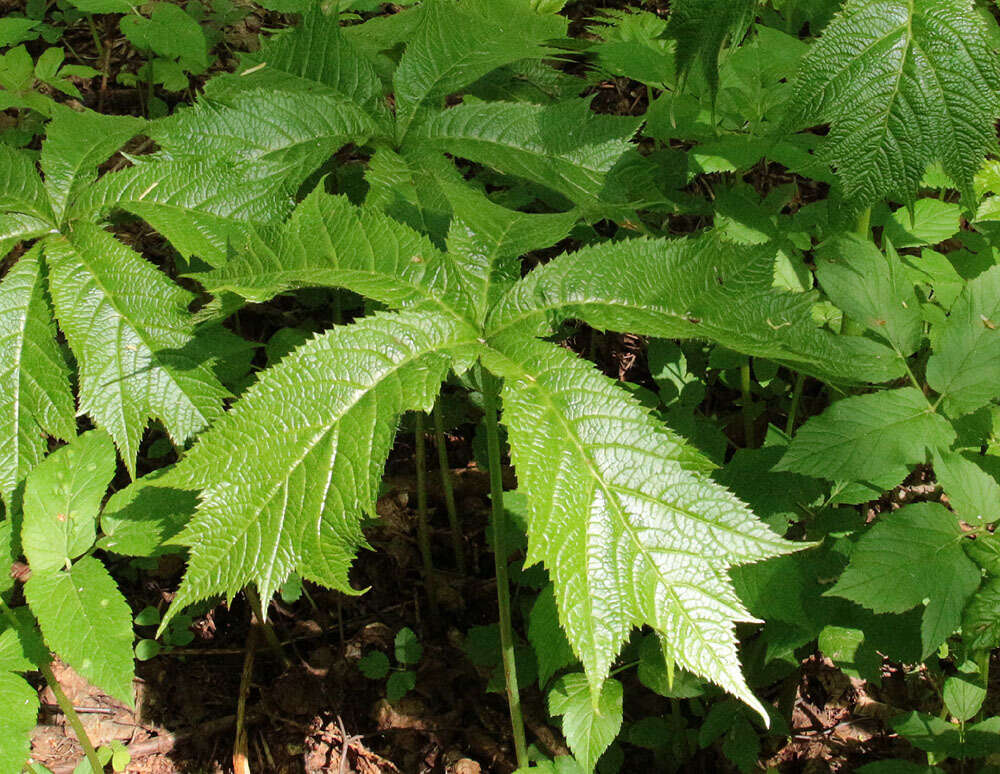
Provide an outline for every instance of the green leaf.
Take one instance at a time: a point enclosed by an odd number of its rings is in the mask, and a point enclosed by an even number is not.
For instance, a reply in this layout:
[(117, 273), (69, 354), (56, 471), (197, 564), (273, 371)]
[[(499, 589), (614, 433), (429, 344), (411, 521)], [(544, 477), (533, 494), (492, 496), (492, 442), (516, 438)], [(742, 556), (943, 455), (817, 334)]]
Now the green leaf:
[(156, 416), (180, 445), (222, 413), (222, 401), (228, 394), (212, 372), (209, 355), (197, 342), (187, 307), (193, 297), (109, 234), (91, 225), (79, 224), (68, 239), (61, 237), (49, 242), (45, 253), (50, 262), (51, 288), (57, 317), (79, 364), (80, 408), (111, 434), (128, 469), (134, 474), (136, 454), (147, 419)]
[(24, 254), (0, 281), (0, 493), (9, 504), (14, 491), (29, 471), (42, 460), (48, 448), (46, 434), (67, 440), (76, 434), (75, 408), (69, 382), (68, 368), (56, 342), (51, 310), (44, 290), (45, 272), (39, 245)]
[(727, 40), (737, 45), (746, 33), (756, 14), (758, 0), (674, 0), (671, 4), (667, 32), (677, 43), (675, 56), (678, 80), (682, 89), (696, 61), (700, 63), (703, 76), (709, 88), (710, 99), (714, 103), (719, 89), (719, 56)]
[(486, 324), (490, 331), (524, 329), (540, 336), (565, 319), (579, 319), (596, 328), (666, 338), (695, 338), (712, 340), (736, 351), (770, 359), (834, 382), (881, 381), (903, 374), (897, 357), (887, 348), (859, 337), (839, 337), (817, 328), (812, 319), (813, 296), (774, 289), (774, 248), (737, 246), (725, 243), (715, 233), (681, 240), (637, 239), (593, 246), (560, 256), (532, 272), (499, 301)]
[(542, 45), (545, 41), (564, 36), (567, 21), (559, 16), (534, 13), (518, 0), (467, 0), (459, 4), (451, 0), (425, 0), (420, 7), (420, 16), (393, 78), (397, 121), (397, 139), (400, 145), (409, 131), (419, 108), (428, 101), (442, 99), (499, 67), (525, 58), (541, 58), (551, 52)]
[(704, 467), (702, 460), (610, 380), (567, 351), (552, 344), (512, 336), (491, 340), (483, 362), (506, 380), (503, 390), (503, 415), (520, 486), (529, 497), (527, 565), (542, 561), (553, 580), (561, 624), (584, 667), (595, 700), (616, 654), (634, 625), (649, 624), (670, 642), (679, 665), (720, 685), (766, 715), (740, 675), (733, 630), (734, 621), (753, 621), (736, 596), (726, 572), (728, 567), (795, 550), (757, 521), (736, 498), (691, 467)]
[(35, 619), (27, 605), (10, 610), (13, 623), (7, 617), (0, 623), (7, 628), (0, 629), (0, 671), (28, 672), (37, 670), (41, 664), (50, 662), (51, 657), (36, 627)]
[(945, 681), (942, 691), (942, 697), (949, 711), (959, 722), (963, 723), (973, 718), (979, 711), (986, 697), (986, 688), (981, 679), (976, 676), (965, 674), (949, 676)]
[(127, 0), (70, 0), (70, 5), (90, 14), (132, 13), (132, 4)]
[(995, 266), (969, 282), (953, 305), (946, 321), (935, 326), (931, 334), (933, 353), (927, 363), (927, 381), (930, 387), (942, 394), (944, 407), (952, 415), (966, 414), (984, 406), (1000, 394), (1000, 313), (1000, 267)]
[(169, 475), (169, 470), (161, 470), (144, 476), (116, 492), (109, 498), (101, 514), (100, 525), (104, 536), (98, 540), (98, 547), (121, 555), (142, 557), (162, 555), (171, 549), (163, 544), (181, 531), (195, 511), (197, 502), (195, 493), (160, 485), (159, 480), (163, 475)]
[(558, 610), (553, 586), (550, 582), (540, 591), (533, 604), (529, 616), (527, 634), (536, 656), (538, 669), (539, 687), (543, 690), (551, 678), (560, 670), (574, 663), (576, 659), (572, 649), (559, 623)]
[(28, 475), (24, 495), (21, 540), (24, 553), (33, 572), (48, 572), (60, 569), (92, 547), (95, 539), (97, 516), (106, 491), (115, 473), (116, 461), (115, 448), (109, 436), (102, 431), (89, 431), (52, 453)]
[(358, 663), (358, 668), (367, 678), (375, 680), (382, 679), (388, 675), (390, 668), (390, 662), (388, 656), (381, 651), (375, 650), (360, 659)]
[(394, 651), (397, 662), (408, 665), (418, 663), (423, 653), (423, 647), (420, 643), (415, 633), (408, 627), (403, 627), (396, 635), (394, 642)]
[(910, 712), (894, 717), (889, 723), (894, 731), (904, 737), (917, 748), (934, 754), (936, 758), (981, 758), (1000, 752), (1000, 716), (994, 716), (974, 725), (962, 729), (940, 718), (917, 712)]
[(159, 2), (154, 5), (149, 19), (132, 12), (122, 18), (119, 25), (122, 32), (135, 47), (144, 51), (151, 51), (160, 56), (179, 59), (188, 66), (203, 69), (208, 67), (207, 42), (200, 24), (180, 7), (169, 2)]
[(903, 357), (913, 354), (921, 342), (923, 323), (919, 303), (912, 283), (907, 276), (896, 252), (889, 245), (884, 256), (871, 241), (854, 236), (842, 236), (830, 242), (826, 242), (817, 252), (816, 274), (824, 290), (833, 302), (850, 316), (884, 339)]
[(69, 572), (33, 573), (23, 587), (30, 607), (36, 616), (47, 644), (59, 657), (90, 682), (132, 707), (133, 650), (132, 612), (111, 576), (100, 561), (88, 555), (78, 561)]
[(970, 523), (981, 521), (991, 523), (1000, 521), (1000, 485), (993, 477), (966, 455), (944, 450), (934, 451), (933, 463), (935, 475), (948, 497), (949, 504), (958, 515)]
[(391, 314), (378, 314), (311, 339), (262, 375), (224, 418), (215, 422), (162, 485), (203, 490), (197, 514), (176, 542), (191, 546), (189, 567), (165, 622), (186, 605), (220, 592), (232, 596), (249, 583), (256, 585), (262, 598), (269, 598), (292, 571), (323, 585), (351, 593), (347, 573), (357, 547), (364, 544), (359, 525), (365, 513), (372, 514), (384, 463), (390, 450), (399, 416), (406, 410), (429, 410), (451, 362), (449, 355), (476, 342), (475, 331), (464, 324), (435, 312), (414, 310)]
[(136, 117), (104, 115), (90, 111), (78, 112), (59, 105), (53, 112), (53, 117), (48, 125), (41, 153), (41, 166), (45, 176), (45, 187), (54, 210), (55, 218), (60, 221), (65, 214), (69, 201), (76, 198), (96, 181), (99, 166), (128, 140), (143, 130), (146, 122)]
[(126, 210), (145, 220), (165, 237), (186, 258), (196, 255), (215, 266), (226, 259), (228, 242), (242, 242), (247, 226), (272, 222), (283, 218), (292, 208), (292, 191), (289, 187), (287, 165), (263, 161), (243, 162), (224, 160), (182, 159), (147, 161), (103, 177), (71, 204), (69, 218), (95, 220), (115, 209)]
[(975, 650), (989, 650), (1000, 646), (1000, 577), (990, 577), (975, 593), (963, 612), (962, 623), (963, 639), (968, 648)]
[(389, 702), (395, 702), (402, 698), (416, 686), (416, 673), (409, 670), (399, 672), (394, 672), (390, 675), (386, 685), (386, 697)]
[(415, 126), (414, 133), (429, 146), (485, 165), (506, 174), (522, 177), (552, 189), (586, 210), (597, 212), (623, 199), (624, 194), (609, 177), (611, 170), (631, 147), (630, 139), (639, 127), (640, 119), (591, 113), (588, 100), (568, 100), (550, 105), (532, 105), (524, 103), (466, 103), (434, 114)]
[(927, 449), (948, 449), (956, 435), (948, 421), (933, 411), (926, 398), (916, 388), (904, 387), (898, 389), (844, 398), (835, 402), (820, 415), (811, 418), (799, 429), (782, 459), (775, 468), (834, 481), (866, 481), (898, 476), (899, 481), (905, 475), (906, 467), (926, 461)]
[(904, 248), (941, 243), (955, 235), (960, 228), (961, 208), (957, 204), (927, 198), (918, 200), (911, 210), (905, 206), (900, 208), (884, 221), (884, 238), (888, 239), (896, 248)]
[(549, 715), (562, 716), (562, 729), (571, 750), (585, 772), (592, 772), (599, 758), (619, 734), (623, 720), (623, 686), (618, 680), (609, 679), (604, 682), (599, 696), (593, 704), (587, 676), (582, 673), (572, 673), (559, 679), (548, 695)]
[(0, 771), (15, 773), (21, 771), (30, 753), (30, 735), (37, 722), (40, 703), (36, 691), (21, 677), (10, 672), (0, 671), (0, 704), (5, 707), (4, 731), (0, 736)]
[(929, 600), (923, 615), (922, 638), (925, 658), (959, 626), (964, 604), (980, 584), (980, 570), (965, 554), (961, 547), (962, 531), (954, 515), (938, 503), (919, 503), (902, 508), (883, 518), (861, 538), (853, 551), (849, 565), (829, 594), (852, 600), (878, 613), (900, 613)]
[(16, 212), (32, 216), (47, 223), (53, 223), (54, 217), (43, 184), (30, 157), (25, 153), (0, 142), (0, 211)]
[(328, 195), (318, 188), (298, 206), (277, 237), (252, 236), (245, 249), (223, 267), (195, 277), (212, 293), (233, 292), (259, 304), (286, 290), (303, 287), (343, 287), (395, 308), (430, 303), (449, 309), (468, 306), (458, 273), (448, 258), (425, 237), (371, 207), (354, 207), (345, 197)]
[(999, 113), (997, 94), (1000, 90), (1000, 74), (985, 23), (964, 0), (849, 0), (807, 55), (798, 76), (787, 122), (801, 126), (827, 122), (832, 126), (824, 147), (824, 156), (836, 166), (844, 185), (845, 198), (860, 207), (892, 195), (912, 204), (928, 164), (937, 160), (958, 186), (967, 207), (974, 207), (973, 179), (985, 155), (997, 147), (992, 125)]

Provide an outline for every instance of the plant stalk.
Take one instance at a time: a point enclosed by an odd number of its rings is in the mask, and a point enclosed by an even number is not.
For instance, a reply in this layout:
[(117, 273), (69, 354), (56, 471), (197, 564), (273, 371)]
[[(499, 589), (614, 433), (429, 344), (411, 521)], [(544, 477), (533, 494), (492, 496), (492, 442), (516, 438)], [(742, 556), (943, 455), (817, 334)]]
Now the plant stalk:
[(424, 412), (415, 412), (415, 454), (418, 522), (418, 541), (422, 560), (430, 612), (435, 622), (439, 620), (432, 555), (431, 550), (427, 511), (426, 449)]
[[(871, 217), (872, 213), (871, 206), (863, 210), (858, 217), (855, 226), (854, 233), (862, 239), (867, 240), (871, 238)], [(864, 333), (865, 329), (864, 325), (845, 314), (842, 317), (841, 333), (844, 335), (860, 336)]]
[(804, 376), (801, 372), (796, 374), (786, 426), (786, 433), (789, 437), (793, 436), (798, 409), (804, 387)]
[(517, 764), (519, 768), (528, 768), (527, 747), (517, 679), (511, 612), (510, 594), (507, 567), (507, 552), (505, 544), (506, 518), (503, 501), (503, 490), (497, 407), (497, 384), (491, 376), (486, 376), (483, 389), (492, 510), (493, 542), (499, 614), (499, 627), (504, 671)]
[[(94, 774), (101, 774), (104, 770), (96, 751), (72, 703), (66, 695), (51, 668), (51, 664), (47, 661), (38, 665), (40, 671), (55, 697), (57, 703), (76, 735)], [(18, 622), (4, 599), (0, 595), (0, 610), (13, 630), (17, 630)]]
[(262, 630), (269, 647), (282, 662), (286, 668), (291, 664), (283, 649), (280, 641), (274, 629), (266, 618), (266, 612), (259, 595), (253, 587), (247, 586), (244, 590), (246, 596), (257, 619), (258, 625)]
[(755, 446), (754, 435), (754, 420), (751, 411), (752, 407), (751, 402), (751, 375), (749, 361), (740, 368), (741, 382), (742, 404), (742, 409), (744, 432), (744, 444), (745, 448), (752, 448)]
[(463, 537), (459, 523), (450, 468), (445, 440), (443, 414), (439, 403), (436, 403), (432, 411), (439, 464), (446, 509), (452, 536), (453, 550), (458, 571), (460, 575), (465, 576), (465, 561), (463, 547)]

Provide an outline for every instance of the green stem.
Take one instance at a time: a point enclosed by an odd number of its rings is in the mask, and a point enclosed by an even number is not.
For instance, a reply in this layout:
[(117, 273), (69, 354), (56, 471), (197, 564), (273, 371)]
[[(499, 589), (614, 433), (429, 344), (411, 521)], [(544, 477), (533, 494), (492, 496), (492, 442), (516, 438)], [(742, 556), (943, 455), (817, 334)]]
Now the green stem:
[(427, 510), (426, 451), (424, 414), (418, 411), (415, 416), (415, 454), (418, 522), (418, 541), (422, 560), (430, 611), (435, 623), (439, 620), (431, 549)]
[(798, 408), (804, 388), (804, 375), (801, 373), (797, 373), (794, 385), (786, 426), (786, 434), (790, 437), (793, 435)]
[[(66, 695), (52, 670), (49, 661), (44, 661), (38, 665), (40, 671), (55, 697), (57, 703), (76, 735), (94, 774), (101, 774), (104, 770), (96, 751), (81, 721), (72, 704)], [(19, 623), (4, 600), (0, 596), (0, 609), (7, 620), (12, 629), (18, 630)]]
[[(871, 206), (863, 210), (858, 217), (854, 231), (855, 234), (865, 240), (871, 239), (871, 215), (872, 213)], [(855, 336), (861, 336), (865, 330), (865, 326), (847, 315), (845, 313), (842, 317), (841, 333), (844, 335)]]
[(499, 626), (504, 670), (517, 763), (519, 768), (528, 768), (527, 747), (517, 679), (507, 564), (507, 552), (505, 544), (506, 518), (503, 501), (503, 489), (497, 409), (497, 384), (491, 376), (485, 374), (483, 391), (492, 507), (493, 543), (499, 614)]
[(99, 62), (104, 56), (105, 51), (94, 21), (92, 14), (87, 14), (87, 20), (90, 32), (97, 51), (97, 58)]
[(445, 440), (443, 414), (439, 401), (434, 407), (432, 412), (440, 471), (447, 514), (451, 531), (454, 555), (458, 572), (464, 576), (465, 572), (465, 561), (463, 547), (463, 537), (459, 523), (450, 468)]
[(755, 447), (754, 438), (754, 422), (751, 410), (751, 378), (750, 365), (749, 362), (742, 366), (740, 372), (741, 378), (742, 408), (744, 431), (744, 445), (747, 449)]
[(275, 630), (267, 620), (264, 606), (258, 593), (253, 587), (247, 586), (244, 590), (246, 596), (257, 619), (259, 626), (262, 630), (270, 648), (286, 667), (290, 666), (291, 662), (285, 654)]

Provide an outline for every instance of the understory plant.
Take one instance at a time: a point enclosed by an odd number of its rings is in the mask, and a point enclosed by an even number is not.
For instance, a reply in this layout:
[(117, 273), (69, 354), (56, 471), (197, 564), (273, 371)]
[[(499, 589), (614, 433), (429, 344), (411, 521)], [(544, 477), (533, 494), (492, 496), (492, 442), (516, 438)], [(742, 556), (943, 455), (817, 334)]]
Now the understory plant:
[[(942, 707), (896, 713), (888, 724), (925, 754), (927, 766), (1000, 752), (999, 718), (985, 716), (990, 654), (1000, 643), (1000, 509), (996, 400), (1000, 395), (1000, 276), (995, 253), (1000, 196), (994, 123), (1000, 112), (995, 7), (966, 0), (675, 0), (665, 18), (646, 11), (610, 11), (589, 20), (587, 39), (570, 39), (561, 3), (539, 0), (430, 0), (371, 18), (310, 6), (238, 66), (209, 79), (195, 103), (155, 122), (46, 104), (49, 119), (39, 151), (0, 147), (0, 485), (6, 516), (0, 527), (4, 556), (30, 569), (21, 606), (15, 582), (1, 583), (0, 702), (20, 707), (14, 741), (0, 740), (0, 771), (20, 771), (38, 702), (17, 671), (48, 668), (51, 650), (113, 696), (130, 700), (132, 616), (100, 559), (185, 551), (188, 565), (159, 633), (191, 605), (249, 589), (267, 603), (291, 578), (358, 595), (350, 577), (404, 413), (432, 411), (445, 384), (477, 406), (489, 475), (499, 619), (496, 641), (518, 767), (567, 772), (615, 771), (631, 744), (674, 771), (713, 744), (743, 772), (757, 765), (765, 732), (787, 733), (800, 661), (817, 648), (848, 674), (879, 683), (884, 659), (924, 666)], [(322, 330), (297, 334), (254, 375), (238, 316), (309, 288), (326, 289)], [(579, 335), (641, 337), (650, 374), (640, 384), (610, 377), (578, 352)], [(519, 689), (537, 680), (574, 756), (550, 761), (527, 744)], [(639, 684), (670, 701), (669, 715), (624, 720), (625, 671), (635, 667)], [(514, 628), (509, 560), (523, 548), (515, 582), (532, 592), (525, 649)], [(114, 632), (115, 652), (66, 641), (62, 626)], [(629, 88), (627, 116), (600, 110), (593, 83)], [(77, 605), (54, 621), (49, 607), (66, 585)], [(132, 31), (137, 37), (169, 12), (159, 3)], [(170, 246), (148, 253), (138, 218)], [(395, 672), (395, 698), (415, 685), (415, 672)], [(389, 674), (386, 657), (362, 662), (371, 678)], [(504, 493), (502, 469), (509, 455), (518, 489)], [(724, 394), (736, 410), (720, 409), (708, 392)], [(101, 507), (113, 478), (122, 487)]]

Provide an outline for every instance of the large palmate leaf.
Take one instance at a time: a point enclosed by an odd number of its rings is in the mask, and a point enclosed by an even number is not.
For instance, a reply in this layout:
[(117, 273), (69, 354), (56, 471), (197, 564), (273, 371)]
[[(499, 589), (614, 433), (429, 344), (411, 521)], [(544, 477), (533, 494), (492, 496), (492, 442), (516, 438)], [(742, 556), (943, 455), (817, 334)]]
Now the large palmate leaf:
[(397, 141), (405, 138), (421, 105), (431, 100), (440, 99), (464, 87), (495, 69), (521, 59), (544, 56), (550, 51), (542, 46), (544, 41), (564, 36), (567, 21), (560, 16), (535, 13), (521, 0), (426, 0), (421, 6), (421, 14), (394, 76), (397, 123)]
[(347, 143), (362, 145), (381, 131), (375, 121), (354, 103), (339, 95), (298, 92), (266, 91), (257, 89), (236, 94), (226, 104), (206, 100), (159, 123), (149, 135), (159, 143), (162, 153), (171, 158), (194, 158), (268, 161), (288, 170), (289, 185), (294, 186)]
[(936, 160), (959, 187), (968, 206), (974, 205), (973, 178), (986, 154), (997, 147), (992, 124), (1000, 112), (1000, 72), (986, 26), (967, 0), (849, 0), (804, 60), (790, 107), (789, 122), (800, 125), (830, 122), (831, 128), (824, 154), (838, 169), (847, 197), (863, 205), (891, 195), (912, 203), (927, 166)]
[[(12, 212), (27, 215), (49, 223), (55, 220), (42, 182), (30, 157), (25, 153), (0, 142), (0, 212)], [(7, 228), (1, 228), (0, 233), (6, 232)]]
[(699, 62), (713, 102), (719, 89), (719, 55), (728, 39), (737, 44), (753, 21), (757, 6), (757, 0), (672, 0), (667, 33), (677, 41), (675, 57), (678, 80), (682, 86), (697, 60)]
[(935, 326), (932, 331), (933, 353), (927, 363), (927, 381), (932, 388), (942, 394), (945, 408), (953, 415), (965, 414), (987, 404), (1000, 394), (1000, 288), (1000, 267), (994, 266), (968, 283), (952, 306), (947, 320)]
[(63, 106), (57, 106), (48, 125), (40, 159), (47, 192), (58, 220), (66, 213), (67, 204), (97, 179), (98, 166), (127, 141), (142, 130), (146, 122), (136, 117), (103, 115), (90, 111), (79, 113)]
[(610, 666), (634, 626), (649, 625), (665, 636), (679, 665), (714, 682), (754, 707), (766, 718), (764, 709), (745, 683), (737, 657), (734, 622), (754, 620), (739, 601), (726, 572), (730, 567), (799, 549), (771, 532), (733, 495), (684, 463), (691, 457), (683, 442), (655, 421), (634, 400), (592, 366), (560, 347), (513, 334), (492, 339), (482, 362), (504, 378), (503, 413), (519, 483), (528, 500), (528, 564), (542, 562), (553, 580), (562, 626), (584, 668), (594, 696), (598, 696)]
[(410, 310), (394, 314), (376, 314), (348, 327), (338, 327), (307, 342), (261, 376), (228, 413), (205, 434), (163, 485), (203, 490), (198, 512), (178, 541), (191, 547), (189, 565), (172, 610), (219, 592), (232, 596), (248, 584), (255, 584), (264, 598), (270, 597), (292, 571), (327, 586), (350, 592), (347, 571), (357, 549), (364, 542), (359, 525), (365, 513), (372, 513), (380, 479), (400, 415), (408, 409), (429, 409), (457, 349), (476, 341), (474, 329), (438, 312)]
[(310, 10), (304, 14), (300, 24), (292, 30), (285, 30), (267, 40), (258, 53), (242, 55), (240, 69), (234, 74), (221, 75), (210, 80), (206, 87), (206, 98), (227, 102), (235, 95), (248, 90), (262, 90), (266, 92), (299, 92), (317, 94), (335, 94), (360, 106), (374, 118), (384, 117), (387, 111), (382, 98), (383, 89), (374, 67), (343, 35), (337, 13), (327, 15), (310, 3)]
[(590, 247), (559, 257), (532, 272), (498, 303), (487, 325), (494, 330), (522, 328), (541, 336), (555, 323), (568, 318), (580, 319), (595, 327), (666, 338), (701, 338), (719, 342), (734, 350), (779, 361), (820, 377), (840, 382), (883, 381), (903, 373), (898, 358), (888, 348), (857, 337), (839, 337), (817, 328), (811, 317), (812, 296), (773, 289), (774, 252), (770, 246), (750, 247), (727, 244), (711, 234), (683, 240), (639, 239)]
[(24, 476), (44, 457), (47, 450), (46, 434), (67, 440), (75, 434), (75, 409), (69, 382), (69, 370), (56, 342), (51, 310), (44, 288), (45, 275), (40, 246), (26, 252), (0, 282), (0, 493), (7, 501)]
[(94, 220), (114, 209), (122, 209), (141, 217), (163, 235), (185, 257), (196, 255), (213, 265), (224, 261), (228, 242), (243, 240), (247, 225), (268, 223), (279, 219), (291, 211), (293, 187), (289, 182), (288, 164), (261, 160), (240, 162), (227, 160), (182, 159), (145, 161), (127, 169), (104, 176), (71, 204), (70, 218)]
[(222, 412), (222, 399), (228, 395), (212, 371), (210, 354), (195, 338), (188, 306), (193, 297), (112, 236), (90, 224), (79, 224), (69, 237), (54, 237), (47, 243), (46, 256), (50, 264), (51, 288), (57, 319), (78, 361), (80, 410), (90, 416), (113, 437), (126, 465), (133, 473), (139, 442), (148, 418), (158, 418), (176, 442), (183, 443)]
[(593, 210), (599, 210), (619, 201), (623, 195), (608, 174), (631, 146), (629, 140), (638, 128), (641, 119), (592, 114), (587, 100), (569, 100), (545, 106), (522, 103), (484, 103), (464, 104), (432, 115), (413, 129), (421, 141), (441, 150), (487, 165), (501, 172), (526, 178), (560, 193), (572, 202)]
[(234, 292), (254, 302), (263, 302), (286, 290), (311, 286), (344, 287), (395, 308), (429, 302), (447, 307), (467, 307), (458, 272), (449, 259), (423, 236), (372, 207), (354, 207), (345, 197), (328, 195), (318, 188), (299, 205), (278, 234), (269, 239), (255, 233), (243, 250), (223, 267), (196, 277), (211, 293)]

